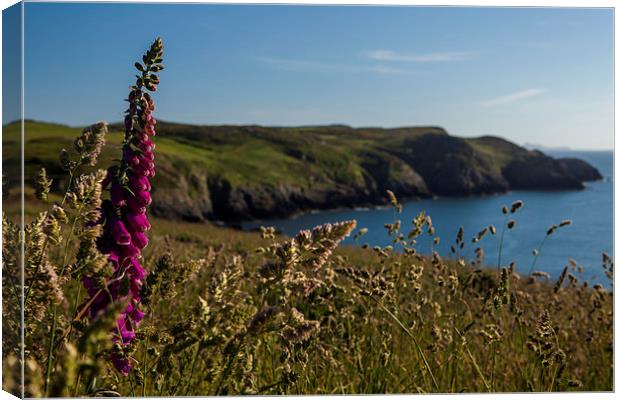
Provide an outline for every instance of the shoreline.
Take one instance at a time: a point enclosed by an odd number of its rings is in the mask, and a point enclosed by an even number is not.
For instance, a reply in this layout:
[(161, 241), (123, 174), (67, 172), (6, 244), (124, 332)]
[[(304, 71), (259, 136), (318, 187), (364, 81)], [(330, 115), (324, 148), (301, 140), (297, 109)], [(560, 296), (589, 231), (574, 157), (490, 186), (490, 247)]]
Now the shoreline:
[[(305, 215), (347, 211), (369, 211), (387, 209), (392, 207), (386, 197), (386, 203), (378, 204), (369, 203), (351, 207), (345, 206), (341, 206), (326, 208), (312, 208), (301, 210), (285, 216), (275, 216), (263, 218), (257, 218), (235, 221), (213, 220), (206, 221), (215, 225), (220, 226), (248, 231), (255, 230), (259, 228), (242, 228), (246, 224), (260, 223), (264, 221), (275, 220), (295, 220)], [(397, 198), (401, 204), (412, 203), (429, 200), (434, 201), (442, 199), (452, 199), (456, 200), (463, 199), (481, 198), (494, 197), (506, 195), (516, 192), (543, 193), (581, 192), (587, 189), (587, 186), (581, 189), (550, 189), (546, 190), (536, 189), (528, 189), (508, 190), (501, 192), (496, 192), (473, 194), (447, 195), (432, 195), (427, 197), (411, 196), (406, 196)], [(604, 177), (600, 179), (585, 182), (583, 183), (608, 182), (613, 182), (612, 178)]]

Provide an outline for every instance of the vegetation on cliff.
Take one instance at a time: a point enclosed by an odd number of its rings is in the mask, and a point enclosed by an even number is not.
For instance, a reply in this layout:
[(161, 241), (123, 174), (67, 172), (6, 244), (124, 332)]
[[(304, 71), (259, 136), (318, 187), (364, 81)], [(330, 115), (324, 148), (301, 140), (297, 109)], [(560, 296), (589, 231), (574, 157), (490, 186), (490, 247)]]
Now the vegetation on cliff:
[[(352, 128), (340, 125), (296, 128), (249, 126), (198, 126), (160, 122), (158, 128), (161, 136), (158, 142), (158, 173), (154, 180), (155, 192), (153, 214), (169, 218), (198, 221), (207, 219), (229, 221), (290, 215), (303, 210), (385, 204), (387, 188), (402, 198), (428, 197), (434, 195), (464, 195), (502, 192), (512, 189), (582, 189), (584, 181), (602, 178), (597, 170), (583, 161), (571, 159), (556, 160), (538, 151), (530, 151), (495, 136), (467, 139), (450, 136), (439, 127), (418, 127), (389, 129), (371, 128)], [(57, 184), (62, 184), (60, 170), (54, 167), (54, 159), (59, 150), (68, 145), (79, 130), (64, 126), (30, 121), (25, 124), (26, 146), (25, 150), (26, 176), (32, 176), (40, 166), (49, 166), (49, 172)], [(10, 176), (18, 156), (19, 124), (5, 126), (4, 151), (4, 165)], [(111, 145), (102, 153), (103, 160), (110, 161), (118, 153), (122, 126), (113, 124), (110, 135)]]

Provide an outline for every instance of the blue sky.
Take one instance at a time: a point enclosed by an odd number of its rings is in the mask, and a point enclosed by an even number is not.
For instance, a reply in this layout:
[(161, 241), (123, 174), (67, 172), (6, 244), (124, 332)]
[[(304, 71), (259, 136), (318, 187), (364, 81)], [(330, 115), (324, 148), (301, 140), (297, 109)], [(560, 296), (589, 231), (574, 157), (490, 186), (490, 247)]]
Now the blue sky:
[(21, 81), (20, 77), (21, 65), (21, 4), (18, 3), (4, 10), (2, 14), (2, 56), (3, 61), (2, 78), (2, 124), (14, 121), (20, 118), (21, 102), (20, 91), (21, 93)]
[(609, 9), (463, 8), (207, 5), (25, 3), (25, 110), (28, 118), (82, 125), (98, 120), (120, 121), (128, 88), (133, 78), (132, 64), (156, 35), (164, 38), (166, 67), (156, 99), (158, 117), (164, 120), (202, 124), (251, 123), (266, 125), (300, 125), (341, 123), (357, 126), (441, 125), (457, 136), (500, 135), (516, 142), (589, 149), (613, 147), (613, 12)]

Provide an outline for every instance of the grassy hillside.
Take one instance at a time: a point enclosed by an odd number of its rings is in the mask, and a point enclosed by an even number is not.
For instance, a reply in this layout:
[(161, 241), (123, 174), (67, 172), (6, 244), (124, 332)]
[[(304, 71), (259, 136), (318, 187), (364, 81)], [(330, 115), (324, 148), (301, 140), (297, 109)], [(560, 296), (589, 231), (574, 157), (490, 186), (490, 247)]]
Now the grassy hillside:
[[(594, 169), (585, 164), (563, 163), (535, 151), (529, 151), (502, 139), (490, 137), (466, 139), (449, 136), (443, 129), (436, 127), (418, 127), (389, 129), (373, 128), (352, 128), (340, 125), (311, 127), (196, 126), (161, 122), (158, 126), (157, 149), (158, 174), (153, 181), (158, 194), (152, 209), (156, 215), (176, 219), (195, 220), (213, 219), (226, 221), (289, 215), (302, 210), (378, 204), (386, 203), (385, 192), (388, 188), (403, 198), (502, 192), (512, 188), (529, 189), (577, 189), (582, 187), (582, 181), (599, 177)], [(48, 166), (50, 174), (56, 181), (56, 188), (62, 186), (61, 172), (56, 165), (57, 155), (62, 148), (72, 149), (72, 140), (80, 130), (60, 125), (30, 121), (25, 124), (25, 150), (26, 176), (34, 176), (34, 172), (43, 165)], [(19, 124), (4, 126), (4, 164), (9, 187), (19, 182)], [(108, 161), (118, 156), (122, 137), (119, 126), (112, 126), (102, 160)]]

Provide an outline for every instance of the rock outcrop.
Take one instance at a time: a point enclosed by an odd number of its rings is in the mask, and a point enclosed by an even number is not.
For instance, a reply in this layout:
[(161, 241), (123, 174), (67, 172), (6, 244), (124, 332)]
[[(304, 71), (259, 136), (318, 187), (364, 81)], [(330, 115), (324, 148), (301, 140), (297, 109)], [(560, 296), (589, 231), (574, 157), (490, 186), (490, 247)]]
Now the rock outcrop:
[[(238, 165), (228, 159), (221, 159), (227, 166), (204, 167), (194, 165), (190, 176), (180, 176), (179, 170), (160, 168), (164, 178), (154, 197), (153, 212), (160, 216), (193, 220), (216, 220), (229, 222), (274, 217), (287, 217), (306, 210), (344, 208), (385, 204), (388, 188), (401, 198), (426, 198), (434, 195), (449, 196), (500, 193), (513, 189), (526, 190), (580, 190), (584, 181), (601, 179), (600, 173), (585, 161), (573, 158), (555, 159), (538, 151), (530, 151), (500, 138), (490, 137), (467, 139), (450, 136), (440, 128), (429, 127), (386, 130), (376, 128), (356, 129), (340, 125), (308, 128), (269, 128), (253, 126), (234, 127), (191, 127), (184, 131), (183, 125), (161, 126), (160, 131), (164, 137), (175, 137), (179, 140), (199, 141), (216, 149), (231, 145), (246, 146), (249, 142), (265, 148), (264, 160), (259, 153), (252, 162), (258, 168), (248, 171), (244, 165), (248, 159), (238, 158)], [(249, 151), (239, 150), (239, 157), (249, 157)], [(277, 179), (266, 181), (268, 175), (277, 175)]]
[[(387, 204), (386, 190), (392, 190), (400, 199), (499, 193), (512, 189), (555, 190), (578, 190), (584, 187), (583, 182), (602, 178), (599, 171), (583, 160), (571, 158), (555, 159), (539, 151), (531, 151), (498, 137), (462, 138), (451, 136), (440, 127), (429, 126), (386, 129), (378, 128), (353, 128), (343, 125), (304, 127), (220, 126), (198, 126), (160, 122), (158, 126), (157, 147), (157, 174), (153, 180), (153, 214), (167, 218), (194, 221), (216, 220), (228, 222), (273, 217), (287, 217), (299, 212), (315, 209), (328, 209)], [(62, 148), (71, 149), (74, 138), (82, 130), (59, 125), (28, 121), (25, 126), (27, 141), (25, 151), (26, 176), (34, 176), (40, 167), (45, 166), (54, 183), (53, 190), (60, 193), (66, 184), (64, 172), (59, 169), (58, 154)], [(4, 127), (3, 142), (5, 146), (3, 164), (8, 181), (7, 191), (19, 184), (20, 169), (19, 148), (21, 129), (17, 123)], [(109, 141), (100, 157), (103, 166), (117, 157), (121, 150), (119, 141)], [(124, 128), (111, 125), (111, 134)]]

